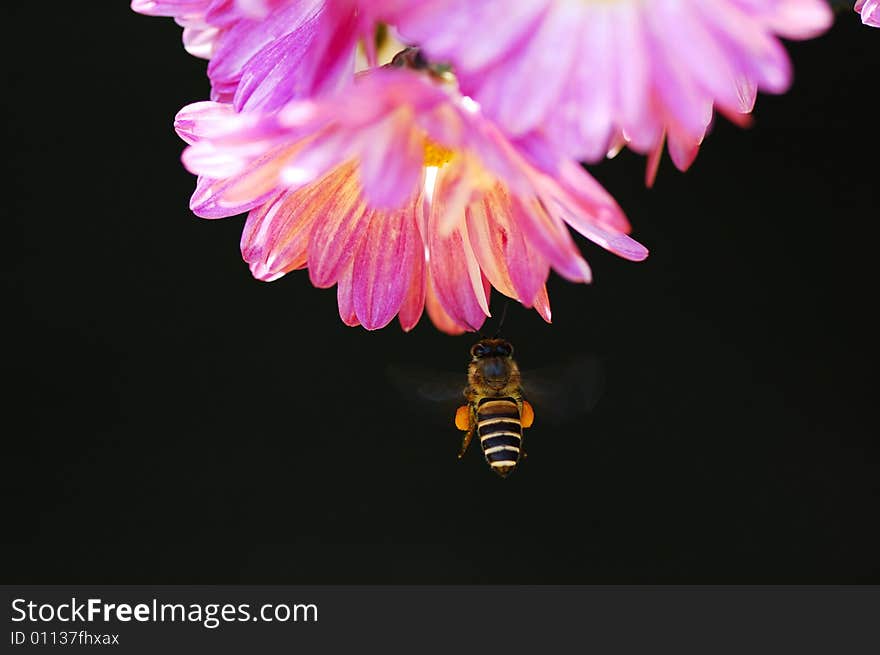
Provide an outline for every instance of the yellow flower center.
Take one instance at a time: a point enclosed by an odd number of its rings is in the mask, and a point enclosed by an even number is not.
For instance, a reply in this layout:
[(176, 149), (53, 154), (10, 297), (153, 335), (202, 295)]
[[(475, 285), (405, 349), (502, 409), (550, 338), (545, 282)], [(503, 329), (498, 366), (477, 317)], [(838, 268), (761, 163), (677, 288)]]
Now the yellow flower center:
[(451, 161), (455, 153), (451, 150), (437, 143), (426, 137), (424, 144), (424, 167), (435, 167), (439, 168)]

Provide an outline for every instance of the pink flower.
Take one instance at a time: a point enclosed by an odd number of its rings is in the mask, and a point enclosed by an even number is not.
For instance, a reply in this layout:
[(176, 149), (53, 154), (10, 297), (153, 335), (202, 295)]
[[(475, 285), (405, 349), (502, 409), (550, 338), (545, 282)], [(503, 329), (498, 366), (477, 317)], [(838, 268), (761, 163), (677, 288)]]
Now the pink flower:
[(439, 329), (452, 333), (478, 329), (488, 315), (491, 287), (550, 318), (545, 282), (551, 267), (570, 281), (589, 282), (592, 274), (573, 241), (566, 224), (601, 246), (634, 261), (648, 256), (645, 248), (625, 235), (630, 227), (616, 202), (577, 163), (542, 152), (543, 168), (554, 167), (554, 177), (532, 165), (524, 152), (514, 147), (469, 98), (460, 96), (452, 83), (428, 72), (383, 68), (362, 75), (341, 95), (291, 102), (277, 112), (236, 113), (227, 105), (205, 102), (187, 106), (177, 115), (176, 130), (190, 144), (182, 159), (189, 170), (201, 176), (190, 205), (196, 214), (210, 219), (250, 211), (242, 238), (242, 253), (256, 278), (272, 281), (290, 271), (307, 267), (315, 287), (337, 286), (340, 315), (345, 323), (377, 330), (397, 316), (406, 331), (416, 325), (424, 306)]
[(638, 152), (649, 153), (661, 148), (665, 133), (673, 161), (684, 171), (692, 162), (712, 119), (713, 107), (739, 123), (752, 110), (758, 90), (782, 94), (791, 84), (790, 62), (777, 36), (798, 39), (814, 37), (832, 24), (832, 14), (825, 0), (603, 0), (532, 0), (510, 1), (433, 0), (400, 4), (393, 17), (403, 37), (417, 43), (431, 60), (452, 62), (463, 92), (478, 101), (485, 112), (515, 138), (539, 129), (575, 158), (596, 162), (620, 139)]
[(190, 53), (211, 60), (208, 66), (212, 100), (232, 103), (238, 109), (274, 109), (295, 98), (333, 91), (349, 82), (354, 72), (355, 47), (360, 34), (354, 30), (361, 25), (350, 15), (328, 14), (323, 0), (132, 0), (132, 10), (145, 14), (174, 17), (184, 28), (184, 45)]
[(854, 10), (860, 13), (863, 24), (875, 27), (880, 27), (880, 0), (858, 0), (855, 4)]

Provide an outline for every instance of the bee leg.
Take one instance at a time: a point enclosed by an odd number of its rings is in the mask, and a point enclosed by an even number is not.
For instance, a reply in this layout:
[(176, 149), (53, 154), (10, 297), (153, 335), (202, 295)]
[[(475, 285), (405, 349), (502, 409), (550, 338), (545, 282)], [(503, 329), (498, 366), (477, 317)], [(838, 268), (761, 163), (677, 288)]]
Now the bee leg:
[(473, 434), (473, 430), (469, 430), (465, 433), (460, 450), (458, 454), (458, 458), (461, 459), (466, 451), (471, 441)]
[[(529, 402), (525, 400), (522, 400), (522, 407), (520, 420), (522, 428), (525, 429), (532, 426), (534, 419), (534, 412), (533, 408)], [(521, 456), (524, 461), (528, 456), (521, 443)]]

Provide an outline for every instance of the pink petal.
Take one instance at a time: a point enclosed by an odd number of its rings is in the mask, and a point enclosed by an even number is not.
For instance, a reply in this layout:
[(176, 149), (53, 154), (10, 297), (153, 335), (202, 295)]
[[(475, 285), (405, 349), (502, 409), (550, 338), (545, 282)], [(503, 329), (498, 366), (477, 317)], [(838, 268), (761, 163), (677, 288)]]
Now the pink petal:
[(360, 323), (368, 330), (379, 329), (388, 324), (399, 311), (409, 289), (413, 272), (425, 254), (416, 223), (415, 210), (421, 203), (421, 199), (417, 197), (406, 206), (397, 210), (376, 211), (373, 215), (367, 234), (354, 260), (353, 279), (354, 308)]
[(581, 25), (582, 38), (577, 59), (581, 62), (591, 62), (591, 65), (574, 65), (569, 88), (570, 99), (562, 107), (566, 112), (559, 122), (551, 121), (548, 132), (554, 137), (554, 141), (562, 145), (571, 156), (588, 161), (595, 162), (605, 157), (613, 133), (614, 111), (614, 85), (613, 66), (614, 42), (610, 27), (610, 13), (606, 11), (595, 11), (585, 15)]
[(324, 217), (316, 223), (310, 238), (308, 257), (310, 278), (313, 285), (322, 288), (330, 287), (336, 282), (343, 269), (353, 258), (365, 237), (373, 216), (373, 210), (368, 210), (352, 168), (349, 166), (344, 184), (331, 195), (325, 197)]
[(481, 269), (493, 287), (506, 296), (519, 300), (519, 296), (511, 279), (505, 258), (504, 244), (507, 236), (494, 232), (487, 213), (487, 202), (485, 197), (470, 204), (466, 211), (466, 218), (469, 238), (476, 257)]
[(231, 149), (220, 147), (214, 142), (208, 141), (200, 141), (185, 149), (182, 157), (182, 161), (186, 169), (193, 173), (214, 178), (229, 178), (238, 174), (247, 166), (251, 158), (249, 154), (243, 156)]
[(648, 159), (646, 164), (645, 181), (645, 186), (650, 188), (654, 185), (665, 146), (665, 131), (654, 148), (648, 154)]
[(476, 331), (481, 327), (482, 323), (473, 327), (461, 325), (446, 312), (441, 303), (434, 289), (429, 268), (425, 276), (425, 296), (424, 305), (430, 319), (437, 329), (448, 334), (455, 335), (462, 334), (468, 331)]
[(316, 15), (307, 15), (295, 29), (265, 45), (242, 66), (233, 100), (236, 110), (254, 110), (271, 111), (279, 108), (292, 99), (311, 96), (315, 86), (315, 80), (298, 72), (313, 46), (313, 40), (315, 33), (314, 25), (317, 20)]
[(333, 128), (328, 128), (318, 134), (296, 151), (295, 155), (288, 159), (280, 171), (280, 181), (289, 186), (301, 186), (318, 179), (334, 168), (342, 164), (351, 158), (351, 154), (358, 146), (358, 138), (348, 132)]
[(516, 142), (517, 149), (513, 150), (508, 142), (498, 143), (485, 143), (480, 152), (485, 156), (495, 149), (490, 161), (496, 171), (514, 170), (514, 185), (509, 183), (512, 174), (503, 175), (496, 172), (514, 195), (529, 196), (538, 191), (539, 195), (564, 195), (569, 202), (580, 207), (582, 211), (594, 220), (621, 231), (629, 231), (629, 224), (623, 212), (612, 196), (579, 164), (569, 159), (561, 157), (559, 150), (535, 133)]
[(323, 217), (328, 202), (351, 177), (351, 169), (340, 168), (318, 182), (299, 190), (279, 192), (273, 199), (251, 212), (246, 223), (241, 242), (242, 257), (248, 262), (255, 277), (266, 280), (275, 279), (288, 271), (305, 267), (308, 257), (308, 246), (314, 224)]
[(630, 225), (623, 211), (614, 199), (582, 166), (570, 160), (562, 160), (559, 165), (557, 178), (564, 190), (568, 192), (569, 198), (596, 221), (609, 228), (625, 232), (630, 231)]
[(271, 0), (234, 0), (238, 7), (247, 17), (255, 19), (265, 19), (268, 15), (274, 4)]
[(322, 10), (312, 1), (313, 8), (302, 11), (294, 18), (298, 21), (295, 25), (284, 25), (289, 31), (261, 49), (243, 65), (233, 101), (236, 109), (250, 111), (256, 109), (265, 111), (277, 109), (292, 99), (313, 97), (331, 93), (342, 88), (353, 80), (355, 49), (354, 41), (342, 44), (325, 54), (326, 66), (318, 64), (317, 59), (329, 46), (324, 35), (328, 29), (338, 29), (337, 25), (327, 25), (328, 13)]
[(467, 217), (468, 234), (480, 267), (494, 287), (504, 294), (517, 299), (528, 308), (533, 302), (549, 275), (549, 263), (536, 249), (530, 248), (521, 229), (513, 220), (510, 201), (500, 184), (495, 190), (486, 194), (481, 202), (472, 203), (469, 207)]
[(874, 27), (880, 27), (880, 0), (859, 0), (854, 9), (860, 13), (863, 24)]
[[(261, 196), (278, 188), (281, 174), (288, 162), (297, 152), (300, 148), (299, 144), (288, 145), (282, 144), (254, 161), (244, 171), (230, 178), (228, 189), (223, 195), (223, 202), (238, 202), (244, 199)], [(294, 187), (290, 187), (292, 191)]]
[(133, 0), (130, 4), (131, 9), (136, 12), (147, 15), (172, 17), (190, 15), (204, 15), (208, 9), (213, 0)]
[(639, 243), (623, 233), (607, 230), (583, 218), (569, 206), (557, 201), (551, 209), (559, 212), (561, 217), (577, 231), (588, 239), (608, 250), (626, 259), (633, 261), (643, 261), (648, 255), (648, 250)]
[[(503, 125), (508, 133), (515, 135), (527, 133), (539, 125), (548, 111), (556, 102), (562, 88), (569, 83), (569, 72), (574, 64), (578, 41), (584, 37), (576, 30), (571, 29), (572, 24), (577, 24), (583, 12), (576, 2), (547, 3), (545, 13), (535, 29), (508, 60), (504, 62), (505, 75), (488, 76), (480, 91), (480, 98), (487, 98), (486, 112)], [(541, 91), (537, 93), (534, 87), (536, 79), (541, 79)]]
[(617, 121), (636, 150), (645, 151), (657, 140), (656, 128), (652, 121), (647, 121), (650, 65), (648, 60), (647, 45), (639, 7), (633, 3), (620, 3), (614, 6), (613, 17), (613, 26), (615, 38), (610, 42), (616, 53), (609, 58), (615, 69), (612, 84), (616, 109)]
[(428, 113), (435, 107), (446, 107), (448, 112), (451, 108), (449, 95), (442, 87), (435, 84), (423, 76), (408, 70), (381, 68), (362, 73), (355, 80), (356, 91), (346, 94), (344, 101), (330, 99), (326, 102), (332, 105), (335, 118), (343, 125), (349, 128), (364, 127), (382, 120), (401, 107), (407, 107), (415, 111), (418, 117)]
[(684, 62), (694, 85), (708, 96), (706, 113), (711, 114), (712, 99), (721, 106), (733, 109), (738, 108), (741, 104), (737, 75), (726, 52), (716, 41), (713, 35), (698, 15), (679, 5), (672, 6), (667, 3), (658, 3), (652, 10), (665, 27), (663, 40), (672, 61)]
[(709, 115), (705, 110), (707, 95), (697, 85), (687, 69), (678, 61), (674, 52), (670, 52), (670, 45), (662, 36), (667, 29), (666, 22), (653, 12), (645, 12), (645, 17), (650, 24), (652, 60), (654, 64), (652, 74), (657, 96), (662, 102), (664, 108), (683, 128), (696, 137), (703, 133), (711, 117), (711, 101)]
[(205, 136), (209, 137), (224, 132), (224, 126), (229, 125), (229, 119), (234, 117), (235, 111), (230, 105), (208, 101), (203, 101), (190, 104), (181, 109), (174, 118), (174, 128), (178, 135), (189, 144), (193, 144)]
[(755, 19), (728, 3), (718, 3), (709, 8), (700, 3), (694, 3), (693, 7), (700, 15), (702, 21), (712, 33), (716, 42), (726, 50), (729, 59), (737, 62), (740, 73), (753, 81), (762, 90), (773, 93), (781, 93), (787, 90), (790, 85), (792, 76), (791, 63), (781, 43), (771, 34), (757, 25)]
[(301, 73), (315, 79), (315, 91), (326, 91), (332, 88), (339, 88), (350, 80), (354, 73), (355, 50), (359, 40), (372, 38), (375, 24), (369, 15), (368, 7), (356, 7), (366, 4), (349, 0), (342, 2), (338, 0), (318, 0), (320, 14), (313, 41), (314, 45)]
[(424, 310), (426, 294), (426, 268), (424, 248), (424, 243), (419, 239), (420, 251), (414, 259), (412, 273), (407, 292), (400, 309), (398, 317), (402, 329), (407, 332), (414, 328), (419, 321)]
[(779, 0), (773, 3), (767, 3), (772, 14), (772, 19), (767, 23), (773, 31), (786, 38), (793, 39), (809, 39), (820, 35), (832, 26), (834, 19), (833, 11), (826, 0)]
[(539, 314), (548, 324), (553, 322), (551, 321), (552, 315), (547, 290), (545, 285), (534, 300), (534, 308)]
[(436, 176), (432, 198), (433, 204), (441, 209), (437, 217), (436, 227), (443, 236), (448, 235), (463, 222), (465, 209), (470, 202), (474, 191), (473, 179), (476, 177), (473, 166), (469, 165), (468, 157), (464, 155), (457, 155), (452, 161), (439, 169)]
[[(248, 264), (252, 274), (257, 279), (268, 282), (277, 279), (285, 274), (288, 270), (274, 270), (265, 264), (268, 257), (268, 249), (263, 239), (258, 237), (263, 226), (271, 224), (271, 218), (266, 218), (272, 213), (277, 212), (280, 198), (284, 195), (280, 193), (249, 213), (240, 242), (240, 248), (243, 260)], [(302, 263), (305, 264), (305, 253), (303, 249)], [(294, 265), (290, 267), (290, 271), (298, 267)]]
[(430, 216), (428, 234), (429, 268), (434, 289), (439, 300), (446, 313), (459, 325), (463, 325), (475, 331), (489, 314), (488, 299), (485, 293), (481, 272), (463, 224), (446, 237), (442, 237), (437, 227), (438, 215), (443, 211), (436, 209), (438, 203), (434, 202)]
[(215, 52), (216, 44), (221, 33), (220, 29), (210, 26), (202, 27), (188, 26), (183, 29), (182, 39), (185, 50), (191, 55), (203, 59), (210, 59)]
[(515, 196), (512, 200), (512, 213), (515, 224), (524, 234), (526, 239), (550, 264), (561, 275), (573, 282), (590, 282), (592, 278), (590, 268), (579, 252), (564, 224), (559, 219), (552, 216), (536, 197), (526, 203)]
[(274, 190), (257, 197), (243, 199), (239, 202), (223, 201), (224, 190), (229, 187), (229, 180), (219, 180), (203, 176), (200, 176), (197, 181), (196, 188), (190, 200), (189, 207), (199, 217), (212, 219), (233, 216), (250, 210), (269, 200), (274, 194)]
[[(493, 61), (505, 58), (532, 32), (536, 18), (545, 10), (542, 2), (475, 2), (471, 0), (424, 0), (417, 3), (403, 3), (403, 8), (393, 18), (405, 40), (419, 44), (429, 56), (437, 60), (452, 59), (459, 68), (469, 71), (482, 68)], [(470, 33), (474, 26), (492, 26), (491, 38), (471, 39)]]
[(753, 111), (757, 98), (758, 87), (755, 81), (748, 77), (741, 75), (737, 80), (737, 85), (739, 100), (739, 104), (738, 109), (740, 113), (747, 114)]
[(350, 262), (341, 272), (337, 285), (337, 300), (340, 317), (347, 326), (354, 327), (358, 326), (359, 322), (354, 307), (353, 270), (354, 263)]
[[(254, 60), (254, 67), (250, 71), (252, 76), (259, 77), (261, 73), (270, 74), (262, 67), (266, 62), (265, 58), (257, 60), (263, 50), (278, 40), (292, 34), (291, 40), (295, 42), (296, 38), (310, 35), (309, 23), (322, 3), (318, 0), (297, 0), (278, 7), (262, 20), (255, 20), (237, 15), (238, 19), (229, 24), (208, 66), (208, 73), (212, 86), (212, 95), (227, 100), (232, 99), (242, 78), (243, 71), (250, 62)], [(295, 77), (306, 76), (301, 85), (312, 89), (312, 79), (307, 71), (298, 69), (289, 72)], [(285, 80), (285, 84), (296, 85), (298, 81)], [(251, 84), (249, 92), (255, 88)], [(235, 107), (240, 110), (241, 105)]]
[(187, 169), (196, 174), (217, 178), (230, 178), (236, 176), (248, 176), (265, 166), (270, 167), (284, 163), (283, 159), (301, 148), (292, 140), (279, 138), (274, 132), (278, 129), (273, 125), (264, 125), (259, 116), (237, 114), (217, 103), (196, 103), (183, 108), (176, 116), (175, 127), (184, 139), (191, 142), (182, 155), (182, 160)]
[(422, 163), (424, 156), (423, 139), (412, 123), (411, 111), (407, 108), (398, 110), (391, 116), (374, 127), (367, 129), (363, 137), (366, 147), (361, 150), (359, 173), (367, 201), (372, 207), (388, 209), (399, 207), (417, 192), (422, 173)]
[(703, 138), (695, 139), (689, 134), (679, 129), (675, 122), (671, 120), (668, 130), (668, 147), (670, 156), (673, 162), (679, 170), (683, 172), (687, 171), (694, 161), (698, 153)]

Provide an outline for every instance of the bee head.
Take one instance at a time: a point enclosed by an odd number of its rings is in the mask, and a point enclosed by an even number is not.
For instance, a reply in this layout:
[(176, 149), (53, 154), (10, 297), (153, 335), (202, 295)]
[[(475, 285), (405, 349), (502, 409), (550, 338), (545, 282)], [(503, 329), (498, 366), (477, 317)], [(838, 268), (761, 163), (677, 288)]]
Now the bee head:
[(476, 343), (471, 349), (471, 356), (473, 361), (491, 357), (499, 357), (508, 358), (513, 355), (513, 347), (507, 340), (494, 338), (492, 339), (483, 339)]

